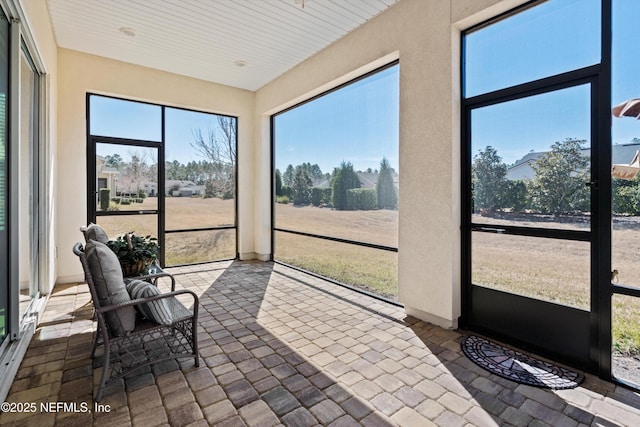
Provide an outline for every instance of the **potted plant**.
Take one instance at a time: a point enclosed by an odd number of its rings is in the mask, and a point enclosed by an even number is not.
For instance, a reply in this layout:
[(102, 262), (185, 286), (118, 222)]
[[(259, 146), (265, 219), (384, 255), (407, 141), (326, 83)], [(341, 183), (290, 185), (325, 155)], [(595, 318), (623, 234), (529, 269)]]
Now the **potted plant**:
[(116, 253), (119, 260), (125, 277), (141, 275), (147, 274), (148, 269), (157, 259), (159, 244), (158, 246), (157, 239), (148, 235), (143, 237), (135, 234), (134, 232), (130, 232), (116, 238), (116, 240), (109, 240), (106, 245)]

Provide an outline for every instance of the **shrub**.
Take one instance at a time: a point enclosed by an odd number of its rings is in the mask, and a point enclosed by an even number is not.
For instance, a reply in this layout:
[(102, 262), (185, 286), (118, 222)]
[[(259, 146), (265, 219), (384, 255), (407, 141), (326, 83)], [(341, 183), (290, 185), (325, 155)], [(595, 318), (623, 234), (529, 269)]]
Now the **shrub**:
[(276, 203), (284, 204), (288, 204), (289, 202), (289, 197), (287, 196), (276, 196)]
[(120, 200), (120, 204), (123, 205), (130, 205), (131, 203), (131, 199), (127, 198), (123, 198)]
[(353, 165), (349, 162), (342, 162), (340, 168), (336, 169), (332, 187), (332, 199), (334, 208), (338, 210), (348, 210), (347, 191), (356, 188), (360, 188), (361, 184), (357, 175), (353, 169)]
[(393, 180), (392, 168), (389, 162), (386, 158), (383, 158), (380, 164), (380, 171), (378, 175), (376, 186), (376, 189), (378, 204), (379, 209), (397, 209), (398, 201), (398, 195)]
[(349, 189), (346, 194), (347, 194), (347, 204), (349, 210), (375, 210), (378, 206), (377, 193), (375, 189), (369, 189), (359, 188), (357, 189)]
[(306, 170), (301, 167), (296, 167), (294, 174), (292, 188), (293, 204), (299, 206), (304, 205), (308, 205), (311, 201), (311, 190), (313, 183), (313, 181), (310, 175)]
[(139, 198), (143, 199), (147, 197), (147, 195), (146, 191), (141, 189), (141, 190), (138, 191), (138, 198)]
[(102, 188), (101, 187), (99, 196), (100, 198), (100, 209), (105, 211), (108, 210), (109, 206), (110, 198), (110, 194), (111, 190), (107, 188)]
[(509, 208), (514, 212), (524, 212), (528, 207), (528, 194), (526, 185), (524, 180), (514, 180), (512, 181), (505, 181), (503, 187), (503, 191), (501, 207), (504, 208)]
[(331, 204), (332, 188), (323, 188), (313, 187), (312, 189), (312, 193), (311, 197), (313, 206), (319, 206), (325, 204)]
[(286, 196), (290, 198), (292, 193), (292, 191), (291, 187), (284, 185), (281, 188), (281, 196)]
[(620, 186), (614, 189), (613, 206), (614, 213), (619, 214), (625, 214), (636, 215), (640, 214), (640, 201), (639, 188), (635, 186)]
[(116, 203), (119, 204), (120, 204), (121, 200), (121, 197), (113, 197), (115, 198), (111, 198), (111, 201)]

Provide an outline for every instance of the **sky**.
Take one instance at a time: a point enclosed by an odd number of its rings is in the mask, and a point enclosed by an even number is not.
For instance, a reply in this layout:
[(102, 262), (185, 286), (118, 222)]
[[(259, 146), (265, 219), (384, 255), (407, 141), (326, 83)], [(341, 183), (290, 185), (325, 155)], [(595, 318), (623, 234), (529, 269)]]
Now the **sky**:
[[(600, 0), (553, 0), (473, 33), (466, 39), (466, 73), (465, 90), (468, 97), (595, 64), (600, 61)], [(504, 162), (510, 165), (531, 151), (547, 151), (553, 143), (568, 138), (586, 140), (586, 146), (590, 146), (589, 84), (477, 110), (472, 118), (472, 156), (489, 144), (497, 149)], [(617, 0), (614, 7), (612, 106), (632, 97), (640, 97), (640, 47), (638, 43), (637, 22), (640, 15), (640, 0)], [(624, 144), (640, 136), (640, 122), (629, 118), (612, 118), (612, 143)]]
[[(350, 161), (356, 170), (377, 169), (383, 156), (387, 158), (395, 169), (399, 171), (399, 80), (400, 64), (275, 116), (275, 166), (284, 172), (288, 164), (297, 165), (304, 162), (317, 163), (324, 172), (330, 172), (343, 161)], [(600, 0), (552, 0), (471, 34), (466, 38), (465, 75), (465, 96), (471, 96), (594, 64), (600, 61)], [(590, 147), (589, 84), (476, 110), (472, 119), (472, 156), (489, 144), (497, 149), (505, 163), (511, 164), (531, 151), (547, 151), (553, 143), (568, 138), (585, 139)], [(640, 13), (640, 0), (617, 0), (614, 5), (613, 88), (612, 105), (640, 95), (640, 47), (637, 24)], [(160, 106), (120, 101), (92, 95), (92, 133), (160, 141)], [(179, 160), (182, 164), (200, 157), (191, 146), (194, 129), (202, 129), (204, 134), (216, 128), (215, 115), (167, 108), (167, 160)], [(613, 143), (624, 144), (640, 136), (640, 121), (627, 118), (612, 118)], [(120, 149), (120, 154), (126, 156), (128, 149)]]
[(351, 162), (355, 170), (378, 169), (382, 158), (386, 158), (394, 169), (398, 170), (399, 144), (399, 64), (382, 71), (278, 115), (275, 118), (275, 166), (283, 173), (289, 164), (296, 166), (302, 163), (318, 164), (324, 173), (331, 172), (344, 161)]
[[(161, 107), (156, 105), (131, 102), (99, 96), (91, 96), (91, 134), (161, 142), (162, 137), (161, 132)], [(166, 126), (165, 131), (166, 146), (165, 157), (167, 161), (177, 160), (184, 164), (194, 160), (202, 160), (201, 155), (190, 145), (194, 143), (194, 130), (201, 129), (204, 137), (210, 132), (218, 132), (217, 116), (213, 114), (167, 107), (165, 113)], [(136, 147), (135, 148), (112, 145), (100, 144), (97, 150), (97, 155), (120, 154), (125, 160), (130, 158), (132, 154), (146, 152), (148, 158), (154, 157), (152, 152), (156, 150)]]

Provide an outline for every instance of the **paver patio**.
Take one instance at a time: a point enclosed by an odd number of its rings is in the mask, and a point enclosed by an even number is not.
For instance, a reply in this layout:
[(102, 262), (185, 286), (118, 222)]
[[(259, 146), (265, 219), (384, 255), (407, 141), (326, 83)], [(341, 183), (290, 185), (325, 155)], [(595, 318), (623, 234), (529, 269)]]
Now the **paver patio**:
[[(185, 359), (180, 368), (176, 362), (162, 363), (110, 385), (106, 390), (101, 413), (93, 410), (92, 393), (99, 378), (89, 356), (95, 330), (87, 284), (57, 285), (8, 396), (7, 402), (36, 403), (36, 412), (0, 413), (0, 425), (121, 426), (171, 425), (176, 426), (273, 426), (277, 425), (384, 426), (392, 425), (415, 426), (511, 425), (518, 426), (636, 426), (640, 425), (640, 394), (589, 375), (579, 389), (552, 391), (517, 384), (486, 372), (467, 360), (459, 348), (460, 333), (443, 329), (406, 316), (402, 309), (274, 263), (234, 261), (170, 269), (179, 285), (200, 294), (200, 368), (195, 368), (192, 359)], [(40, 402), (74, 402), (77, 408), (57, 406), (58, 412), (41, 412)]]

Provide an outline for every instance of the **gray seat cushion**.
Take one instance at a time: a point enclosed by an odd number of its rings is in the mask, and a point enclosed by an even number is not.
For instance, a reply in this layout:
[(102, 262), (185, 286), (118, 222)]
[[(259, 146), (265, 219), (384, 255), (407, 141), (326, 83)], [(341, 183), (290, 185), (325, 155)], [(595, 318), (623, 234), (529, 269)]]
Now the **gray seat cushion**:
[[(125, 286), (121, 267), (117, 257), (113, 251), (106, 245), (94, 240), (89, 240), (85, 249), (85, 253), (87, 261), (99, 301), (99, 306), (105, 306), (128, 302), (131, 300)], [(133, 306), (129, 306), (112, 311), (105, 314), (105, 320), (112, 335), (117, 336), (125, 335), (135, 328), (135, 310)]]
[[(175, 296), (170, 298), (155, 300), (135, 306), (139, 313), (146, 318), (162, 325), (170, 325), (173, 320), (169, 299), (175, 299)], [(149, 282), (137, 279), (127, 279), (126, 288), (129, 293), (131, 299), (147, 298), (154, 296), (161, 295), (161, 291), (156, 286)]]
[(106, 232), (102, 227), (94, 223), (90, 223), (84, 231), (85, 239), (87, 243), (91, 240), (94, 240), (101, 243), (106, 244), (109, 240), (108, 234)]

